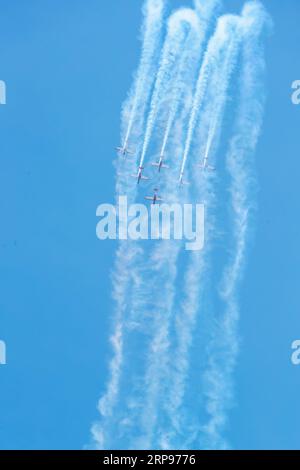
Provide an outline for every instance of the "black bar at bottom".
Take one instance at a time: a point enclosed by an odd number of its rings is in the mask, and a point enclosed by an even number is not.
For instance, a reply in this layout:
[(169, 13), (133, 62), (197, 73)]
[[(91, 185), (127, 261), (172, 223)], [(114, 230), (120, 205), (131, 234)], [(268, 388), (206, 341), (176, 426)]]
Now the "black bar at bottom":
[(287, 462), (299, 462), (299, 451), (0, 451), (0, 467), (3, 468), (5, 463), (10, 464), (14, 463), (18, 464), (35, 463), (40, 464), (44, 462), (50, 465), (63, 464), (72, 464), (77, 465), (81, 463), (85, 465), (94, 465), (96, 468), (103, 465), (119, 465), (129, 468), (136, 468), (142, 465), (163, 465), (174, 466), (178, 465), (191, 466), (195, 466), (205, 463), (248, 463), (269, 463), (274, 460), (277, 464), (281, 463), (286, 466)]

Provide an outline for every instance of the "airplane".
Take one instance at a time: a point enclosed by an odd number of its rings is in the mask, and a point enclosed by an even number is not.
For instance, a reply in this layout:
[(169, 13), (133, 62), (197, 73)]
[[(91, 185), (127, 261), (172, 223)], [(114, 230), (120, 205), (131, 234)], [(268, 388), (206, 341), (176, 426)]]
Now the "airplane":
[(197, 166), (203, 169), (206, 169), (210, 171), (214, 171), (217, 169), (214, 167), (209, 165), (208, 162), (208, 156), (206, 156), (203, 161), (204, 162), (197, 165)]
[(189, 185), (190, 183), (186, 181), (183, 180), (184, 173), (182, 171), (180, 174), (179, 181), (179, 185)]
[(154, 190), (154, 195), (152, 196), (146, 196), (145, 199), (148, 200), (152, 201), (152, 203), (154, 206), (157, 202), (158, 201), (163, 201), (163, 199), (159, 197), (158, 196), (157, 194), (159, 190), (160, 189), (156, 188)]
[(164, 164), (164, 156), (162, 155), (160, 155), (159, 160), (158, 162), (152, 163), (150, 164), (153, 166), (158, 168), (158, 172), (160, 172), (162, 168), (169, 168), (169, 166)]
[(139, 166), (138, 171), (139, 172), (135, 175), (131, 175), (132, 177), (137, 179), (137, 184), (139, 184), (141, 180), (149, 180), (149, 178), (145, 176), (142, 175), (142, 172), (144, 168), (145, 167)]
[(128, 146), (126, 145), (122, 146), (124, 147), (116, 147), (117, 152), (124, 156), (125, 158), (127, 154), (130, 155), (134, 155), (134, 153), (126, 147)]

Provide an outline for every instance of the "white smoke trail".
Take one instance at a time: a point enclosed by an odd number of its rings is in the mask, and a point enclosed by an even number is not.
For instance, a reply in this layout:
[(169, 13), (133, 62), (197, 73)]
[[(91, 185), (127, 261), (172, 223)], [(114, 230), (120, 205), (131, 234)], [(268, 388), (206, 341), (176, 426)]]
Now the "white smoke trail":
[[(128, 288), (130, 284), (130, 268), (140, 251), (132, 242), (121, 242), (117, 251), (113, 277), (113, 298), (115, 302), (115, 314), (113, 332), (111, 337), (112, 357), (109, 368), (110, 375), (105, 391), (98, 404), (98, 408), (103, 422), (94, 424), (91, 429), (94, 445), (98, 448), (104, 448), (107, 441), (109, 422), (118, 396), (123, 360), (123, 352), (124, 316), (128, 307), (126, 300), (128, 295)], [(129, 98), (124, 105), (122, 115), (122, 129), (126, 129), (124, 144), (127, 148), (129, 137), (132, 135), (133, 144), (137, 144), (136, 138), (140, 135), (141, 131), (133, 135), (133, 126), (138, 118), (139, 127), (143, 127), (145, 109), (154, 79), (154, 72), (156, 51), (159, 46), (161, 32), (163, 24), (163, 17), (165, 5), (165, 0), (146, 0), (143, 9), (144, 18), (141, 60), (136, 75), (134, 85)], [(134, 198), (136, 187), (125, 178), (117, 177), (116, 194), (126, 194)]]
[(162, 27), (163, 17), (165, 6), (165, 0), (147, 0), (143, 6), (144, 22), (142, 28), (143, 40), (141, 57), (130, 99), (125, 104), (123, 112), (123, 122), (128, 123), (126, 129), (124, 137), (124, 146), (127, 147), (134, 123), (138, 119), (139, 128), (143, 128), (143, 118), (145, 110), (154, 80), (154, 68), (155, 64), (153, 60), (156, 56), (156, 52), (159, 48), (160, 38)]
[[(147, 2), (144, 8), (145, 18), (145, 23), (143, 28), (144, 34), (144, 38), (141, 61), (136, 77), (135, 84), (133, 88), (132, 97), (126, 103), (123, 110), (123, 129), (125, 129), (125, 122), (128, 121), (123, 145), (127, 146), (134, 122), (138, 120), (140, 125), (143, 121), (143, 117), (145, 110), (145, 105), (152, 86), (154, 74), (154, 63), (153, 59), (159, 40), (163, 11), (163, 2), (156, 0)], [(127, 304), (124, 300), (128, 294), (128, 287), (130, 280), (129, 273), (129, 263), (135, 258), (137, 253), (133, 244), (130, 251), (124, 243), (119, 247), (116, 258), (115, 279), (114, 287), (115, 291), (116, 310), (115, 330), (111, 339), (113, 350), (113, 356), (110, 366), (110, 380), (108, 383), (106, 392), (99, 402), (99, 410), (103, 418), (107, 421), (112, 412), (114, 404), (118, 396), (120, 376), (123, 358), (123, 341), (124, 325), (123, 318), (126, 312)], [(134, 199), (135, 188), (132, 184), (128, 184), (128, 180), (126, 176), (122, 179), (118, 178), (117, 189), (117, 193), (130, 192)], [(95, 425), (93, 429), (94, 438), (100, 447), (104, 445), (104, 427), (101, 425)], [(140, 134), (137, 133), (132, 136), (134, 143)], [(135, 279), (137, 276), (132, 275), (131, 279)], [(192, 21), (196, 23), (195, 17)], [(122, 274), (126, 271), (126, 275)]]
[(232, 374), (235, 366), (239, 343), (237, 331), (237, 325), (239, 314), (237, 295), (238, 285), (244, 269), (251, 212), (255, 206), (253, 186), (253, 157), (262, 125), (265, 97), (262, 79), (265, 67), (263, 51), (261, 43), (261, 36), (269, 19), (260, 2), (254, 1), (246, 4), (243, 11), (243, 16), (245, 32), (245, 41), (243, 51), (243, 66), (238, 113), (233, 136), (227, 158), (227, 166), (231, 179), (231, 205), (234, 243), (230, 261), (223, 274), (220, 295), (226, 305), (225, 311), (219, 322), (219, 326), (210, 346), (209, 368), (206, 373), (204, 382), (207, 401), (207, 412), (209, 416), (209, 421), (203, 429), (203, 438), (206, 442), (207, 448), (223, 448), (227, 445), (222, 438), (221, 433), (226, 422), (226, 414), (232, 399)]
[[(207, 214), (205, 236), (206, 241), (205, 252), (190, 254), (188, 267), (184, 279), (184, 297), (176, 317), (177, 346), (173, 354), (173, 371), (170, 378), (169, 390), (166, 399), (165, 405), (169, 418), (171, 429), (163, 433), (162, 441), (172, 447), (178, 448), (178, 438), (182, 431), (183, 416), (181, 412), (189, 369), (189, 355), (195, 326), (199, 312), (200, 301), (207, 286), (208, 258), (210, 247), (210, 240), (214, 230), (213, 221), (214, 191), (213, 182), (208, 174), (204, 171), (194, 170), (194, 183), (197, 200), (204, 200)], [(240, 18), (236, 16), (226, 15), (220, 19), (215, 34), (212, 38), (208, 47), (212, 54), (211, 58), (207, 57), (207, 63), (218, 57), (216, 62), (205, 79), (209, 81), (212, 90), (211, 95), (202, 102), (198, 110), (203, 116), (201, 120), (201, 128), (208, 129), (206, 136), (206, 148), (213, 137), (216, 142), (220, 132), (227, 98), (227, 92), (238, 54), (241, 37)], [(220, 40), (220, 36), (224, 38), (224, 30), (228, 32), (225, 42)], [(217, 150), (216, 144), (213, 151)]]
[[(151, 253), (150, 262), (157, 262), (156, 267), (139, 272), (137, 260), (143, 254), (141, 249), (135, 242), (121, 243), (117, 253), (113, 284), (116, 309), (112, 339), (113, 355), (110, 365), (110, 377), (105, 393), (99, 402), (99, 408), (102, 418), (101, 423), (94, 426), (92, 431), (97, 448), (104, 448), (108, 446), (112, 418), (118, 398), (124, 358), (124, 334), (128, 324), (126, 313), (134, 311), (143, 322), (145, 302), (140, 301), (144, 295), (151, 300), (153, 292), (147, 284), (150, 276), (157, 275), (157, 285), (164, 287), (165, 291), (159, 291), (153, 310), (152, 337), (146, 362), (145, 379), (137, 401), (144, 402), (141, 410), (141, 440), (135, 440), (136, 448), (153, 448), (154, 433), (166, 386), (164, 382), (169, 373), (171, 354), (169, 329), (173, 314), (177, 269), (176, 264), (181, 245), (173, 242), (162, 244)], [(191, 151), (200, 113), (203, 109), (208, 82), (213, 77), (219, 77), (220, 64), (225, 63), (225, 85), (218, 90), (220, 82), (212, 81), (209, 86), (217, 85), (217, 106), (207, 107), (210, 111), (203, 124), (207, 131), (206, 152), (211, 154), (211, 143), (220, 132), (224, 109), (219, 100), (225, 105), (228, 83), (234, 64), (235, 47), (229, 48), (230, 38), (235, 37), (236, 17), (228, 15), (218, 22), (220, 34), (214, 49), (210, 41), (201, 69), (196, 91), (184, 150), (182, 146), (182, 136), (185, 131), (184, 122), (189, 104), (190, 91), (195, 82), (184, 73), (183, 62), (193, 55), (184, 54), (177, 69), (171, 65), (165, 65), (165, 73), (157, 78), (149, 115), (144, 143), (142, 166), (149, 145), (162, 97), (170, 109), (163, 143), (166, 147), (170, 136), (170, 148), (174, 160), (183, 154), (181, 173), (185, 170), (187, 159)], [(236, 352), (234, 340), (237, 309), (235, 290), (244, 258), (245, 244), (241, 242), (246, 233), (247, 212), (236, 230), (238, 238), (237, 253), (227, 270), (227, 276), (222, 288), (222, 296), (227, 303), (229, 313), (221, 326), (226, 328), (227, 335), (225, 343), (227, 363), (223, 373), (215, 359), (211, 357), (209, 370), (205, 376), (208, 414), (212, 417), (202, 431), (208, 442), (207, 447), (223, 446), (219, 433), (225, 421), (226, 399), (226, 394), (230, 388), (230, 377)], [(171, 391), (164, 400), (164, 406), (173, 428), (169, 434), (159, 422), (160, 428), (164, 430), (160, 443), (163, 448), (171, 446), (182, 430), (181, 410), (189, 366), (189, 354), (201, 296), (205, 283), (199, 285), (200, 279), (207, 271), (207, 256), (202, 254), (192, 256), (185, 278), (185, 295), (177, 320), (178, 343), (174, 358), (176, 369), (171, 378)], [(150, 43), (143, 50), (141, 62), (134, 88), (135, 92), (123, 108), (124, 142), (139, 146), (139, 139), (144, 130), (145, 112), (155, 74), (155, 48), (152, 43), (152, 57), (149, 53)], [(197, 196), (206, 198), (212, 208), (214, 201), (212, 180), (198, 171), (194, 175)], [(249, 37), (257, 21), (258, 2), (252, 2), (245, 7), (244, 15), (249, 21), (245, 23)], [(228, 167), (236, 184), (243, 180), (236, 175), (236, 167), (240, 170), (241, 162), (236, 163), (236, 152), (243, 142), (232, 143), (232, 150), (235, 160), (228, 157)], [(136, 186), (128, 182), (128, 169), (118, 181), (117, 192), (127, 191), (133, 200), (136, 194)], [(145, 21), (159, 36), (162, 9), (158, 12), (162, 1), (148, 0), (146, 8), (149, 14), (151, 5), (156, 5), (156, 24)], [(178, 201), (178, 191), (172, 180), (175, 171), (171, 170), (163, 187), (172, 201)], [(187, 86), (186, 102), (181, 92), (185, 108), (179, 116), (179, 101), (173, 104), (174, 90), (182, 90)], [(234, 210), (238, 215), (242, 196), (232, 197)], [(130, 283), (139, 287), (139, 295), (130, 296)], [(177, 81), (173, 87), (167, 86), (170, 72)], [(203, 10), (205, 4), (195, 0), (198, 11)], [(247, 112), (249, 103), (244, 98), (244, 107), (240, 114)], [(142, 71), (142, 61), (148, 70), (147, 75)], [(226, 381), (225, 392), (221, 382), (225, 376)], [(186, 40), (188, 44), (194, 37), (191, 33)], [(250, 97), (249, 89), (257, 87), (257, 82), (247, 88)], [(243, 138), (245, 131), (237, 127)], [(174, 121), (174, 133), (169, 134)], [(187, 197), (188, 189), (184, 188), (183, 194)], [(133, 125), (139, 121), (138, 131)], [(145, 38), (150, 41), (150, 35), (146, 33)], [(211, 5), (215, 2), (211, 0), (207, 4)], [(211, 234), (211, 226), (206, 230)], [(183, 46), (179, 40), (178, 46)]]
[[(153, 332), (153, 338), (150, 344), (144, 385), (145, 393), (143, 400), (142, 427), (143, 433), (138, 443), (139, 447), (145, 446), (149, 448), (154, 445), (153, 441), (154, 431), (161, 403), (163, 400), (161, 396), (165, 387), (166, 378), (169, 373), (170, 359), (169, 351), (170, 347), (170, 335), (171, 318), (174, 310), (175, 284), (177, 273), (177, 260), (181, 247), (181, 243), (171, 242), (158, 245), (151, 256), (150, 263), (157, 267), (153, 271), (153, 276), (159, 279), (163, 289), (158, 288), (155, 297)], [(192, 31), (186, 44), (188, 53), (184, 54), (178, 66), (180, 71), (176, 73), (176, 80), (171, 89), (166, 103), (176, 115), (178, 111), (179, 99), (187, 105), (187, 98), (185, 94), (189, 90), (189, 103), (193, 104), (191, 100), (194, 88), (197, 70), (199, 66), (206, 32), (210, 24), (219, 2), (209, 2), (207, 9), (202, 9), (202, 14), (199, 18), (200, 22), (200, 31)], [(179, 129), (172, 133), (172, 139), (171, 158), (175, 161), (170, 164), (174, 166), (176, 157), (182, 155), (183, 149), (182, 145), (185, 128), (183, 124), (190, 113), (190, 105), (188, 105), (178, 123)], [(186, 192), (174, 184), (176, 171), (166, 175), (165, 192), (171, 201), (183, 203), (187, 196)]]
[[(160, 65), (150, 105), (150, 111), (148, 117), (141, 157), (139, 166), (142, 167), (150, 141), (158, 111), (163, 99), (165, 98), (165, 94), (170, 90), (170, 86), (176, 75), (176, 69), (184, 51), (189, 32), (188, 30), (199, 31), (199, 22), (197, 14), (193, 10), (186, 8), (182, 8), (175, 12), (168, 20), (167, 35), (163, 49)], [(169, 99), (166, 106), (168, 106), (172, 103)]]
[[(133, 448), (148, 448), (153, 447), (152, 440), (152, 431), (157, 411), (154, 403), (158, 390), (152, 381), (158, 382), (163, 363), (156, 360), (167, 341), (166, 336), (168, 332), (168, 323), (172, 309), (176, 274), (177, 270), (176, 263), (177, 256), (181, 246), (181, 242), (158, 242), (148, 256), (146, 264), (147, 270), (145, 282), (139, 284), (138, 295), (133, 299), (132, 310), (134, 315), (133, 324), (140, 324), (140, 328), (147, 328), (147, 322), (145, 318), (145, 303), (151, 301), (152, 322), (149, 326), (149, 333), (154, 335), (146, 358), (146, 371), (141, 391), (130, 400), (132, 404), (130, 414), (136, 409), (138, 415), (131, 417), (135, 427), (139, 421), (142, 428), (140, 438), (133, 440)], [(174, 121), (174, 131), (172, 135), (172, 154), (170, 160), (170, 167), (159, 184), (164, 201), (176, 202), (179, 198), (178, 187), (175, 183), (175, 178), (178, 159), (182, 151), (182, 143), (185, 131), (184, 124), (190, 111), (192, 94), (200, 55), (196, 61), (195, 50), (201, 50), (201, 32), (196, 28), (197, 22), (193, 20), (192, 24), (193, 32), (188, 34), (187, 39), (183, 38), (186, 49), (190, 51), (189, 59), (185, 57), (187, 80), (182, 84), (183, 94), (183, 104), (177, 117)], [(174, 84), (169, 75), (166, 83), (161, 85), (164, 90), (164, 105), (169, 108)], [(181, 10), (177, 16), (182, 12), (182, 22), (186, 22), (187, 17), (194, 17), (194, 13)], [(155, 352), (159, 334), (163, 338), (159, 350)], [(175, 55), (178, 55), (172, 41), (169, 45)], [(183, 44), (178, 44), (178, 48), (182, 50)], [(163, 120), (159, 125), (165, 125)], [(157, 293), (153, 295), (154, 288)], [(174, 76), (178, 79), (177, 72)], [(184, 191), (180, 196), (184, 197)]]
[[(195, 61), (198, 65), (199, 60), (202, 56), (202, 47), (210, 25), (213, 18), (221, 7), (221, 0), (210, 0), (204, 3), (200, 0), (194, 0), (195, 8), (199, 18), (199, 31), (200, 35), (199, 40), (199, 50), (188, 50), (184, 51), (183, 56), (178, 68), (178, 76), (175, 82), (172, 92), (172, 97), (170, 101), (170, 105), (166, 127), (161, 148), (160, 155), (165, 155), (167, 145), (176, 114), (181, 102), (184, 84), (186, 83), (187, 78), (187, 74), (189, 70), (188, 63)], [(193, 59), (194, 52), (195, 54)]]
[[(195, 130), (199, 117), (199, 111), (205, 98), (205, 94), (207, 90), (209, 79), (218, 63), (219, 64), (221, 55), (224, 51), (224, 47), (231, 34), (231, 28), (234, 28), (234, 15), (224, 15), (223, 17), (219, 18), (215, 34), (209, 42), (200, 71), (195, 94), (193, 106), (188, 127), (188, 130), (182, 162), (181, 169), (181, 175), (184, 174), (186, 164), (189, 153), (190, 153)], [(231, 17), (233, 18), (232, 22), (228, 21)]]
[[(147, 149), (147, 141), (150, 139), (152, 131), (154, 125), (163, 125), (165, 121), (157, 123), (158, 119), (157, 112), (163, 102), (165, 108), (169, 108), (172, 104), (174, 84), (174, 80), (180, 81), (181, 91), (185, 99), (181, 114), (181, 120), (185, 119), (190, 109), (190, 103), (192, 91), (192, 86), (199, 60), (199, 51), (201, 51), (201, 43), (202, 35), (200, 28), (199, 19), (193, 10), (184, 8), (177, 11), (169, 18), (168, 25), (168, 33), (165, 40), (156, 82), (151, 103), (147, 124), (146, 135), (143, 148)], [(181, 154), (178, 150), (181, 144), (176, 138), (177, 147), (172, 154), (172, 165), (164, 175), (159, 184), (160, 188), (168, 195), (168, 199), (173, 200), (176, 196), (178, 187), (175, 184), (174, 169), (176, 166), (176, 156)], [(147, 295), (153, 297), (146, 285), (143, 289), (139, 283), (139, 287), (132, 310), (140, 316), (141, 306), (139, 299), (146, 299)], [(186, 69), (186, 80), (182, 81), (184, 77), (179, 77), (176, 70), (177, 63), (181, 64), (183, 60), (182, 55), (184, 48), (189, 52), (188, 57), (184, 56), (184, 62)], [(149, 265), (144, 268), (151, 270), (153, 263), (149, 261)], [(179, 130), (177, 128), (177, 134), (182, 132), (182, 124)], [(179, 84), (177, 82), (174, 87), (179, 88)], [(141, 160), (141, 167), (144, 161)], [(145, 264), (144, 260), (141, 261)]]
[(139, 253), (139, 249), (134, 244), (129, 242), (130, 246), (120, 245), (116, 254), (115, 268), (113, 274), (113, 290), (112, 297), (115, 303), (115, 316), (114, 320), (113, 333), (110, 339), (112, 351), (112, 358), (109, 365), (109, 371), (110, 375), (105, 392), (99, 401), (98, 407), (102, 420), (93, 425), (91, 430), (96, 448), (101, 449), (105, 449), (109, 436), (109, 424), (118, 395), (119, 391), (121, 374), (123, 362), (123, 355), (124, 317), (128, 307), (127, 300), (130, 281), (130, 277), (128, 274)]

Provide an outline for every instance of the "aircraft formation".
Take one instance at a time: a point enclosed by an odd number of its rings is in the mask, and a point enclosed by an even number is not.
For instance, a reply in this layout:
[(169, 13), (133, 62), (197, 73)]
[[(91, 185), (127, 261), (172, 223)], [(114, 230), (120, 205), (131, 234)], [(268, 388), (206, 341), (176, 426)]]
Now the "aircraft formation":
[[(162, 153), (159, 157), (158, 161), (151, 163), (151, 166), (156, 167), (160, 174), (162, 169), (169, 169), (169, 166), (165, 164), (165, 158)], [(136, 174), (132, 174), (131, 177), (136, 179), (138, 185), (143, 180), (147, 180), (151, 179), (143, 174), (144, 166), (139, 166)], [(116, 147), (117, 153), (125, 157), (130, 156), (134, 156), (134, 152), (128, 148), (126, 145)], [(215, 171), (215, 167), (210, 165), (208, 156), (205, 156), (203, 160), (200, 164), (196, 166), (204, 170)], [(153, 202), (151, 203), (155, 205), (155, 204), (163, 200), (158, 195), (159, 188), (154, 188), (154, 196), (146, 196), (145, 199)], [(185, 172), (181, 171), (178, 182), (179, 186), (189, 185), (190, 183), (184, 179), (184, 173)]]

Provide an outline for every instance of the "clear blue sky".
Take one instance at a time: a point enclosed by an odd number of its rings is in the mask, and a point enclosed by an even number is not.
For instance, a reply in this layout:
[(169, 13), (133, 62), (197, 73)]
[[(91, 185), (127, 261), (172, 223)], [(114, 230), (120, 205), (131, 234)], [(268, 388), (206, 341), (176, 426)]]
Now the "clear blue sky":
[[(119, 118), (121, 104), (131, 84), (131, 78), (139, 57), (138, 33), (141, 19), (141, 0), (114, 0), (107, 2), (96, 0), (15, 0), (1, 3), (0, 53), (0, 78), (7, 83), (7, 106), (0, 106), (0, 196), (1, 218), (0, 249), (0, 336), (7, 344), (7, 365), (0, 368), (0, 448), (49, 449), (78, 449), (88, 442), (91, 422), (97, 417), (96, 402), (103, 388), (109, 354), (107, 336), (111, 307), (109, 274), (113, 260), (115, 246), (113, 242), (99, 242), (95, 235), (95, 210), (99, 203), (113, 201), (114, 190), (113, 147), (119, 143)], [(275, 23), (274, 33), (268, 42), (267, 53), (268, 76), (267, 81), (268, 100), (263, 131), (257, 153), (257, 165), (260, 189), (258, 226), (241, 293), (241, 352), (235, 377), (237, 404), (231, 415), (228, 437), (234, 448), (300, 448), (299, 424), (300, 414), (299, 402), (300, 368), (290, 365), (291, 341), (300, 338), (300, 307), (298, 286), (300, 274), (299, 225), (297, 217), (300, 212), (299, 181), (299, 142), (300, 108), (291, 104), (291, 83), (300, 77), (300, 4), (298, 0), (273, 0), (265, 3)], [(243, 2), (236, 0), (223, 0), (226, 11), (239, 11)], [(171, 0), (174, 7), (190, 2)]]

